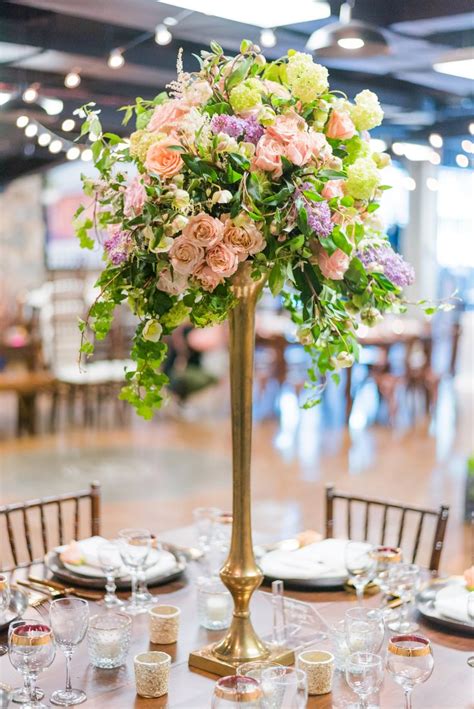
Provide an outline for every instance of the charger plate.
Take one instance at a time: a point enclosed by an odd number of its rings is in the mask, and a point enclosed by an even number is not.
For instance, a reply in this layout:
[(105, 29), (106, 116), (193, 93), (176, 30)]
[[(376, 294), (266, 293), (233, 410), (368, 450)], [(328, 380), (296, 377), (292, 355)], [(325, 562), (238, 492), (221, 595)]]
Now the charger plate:
[(474, 624), (449, 618), (442, 615), (436, 608), (436, 596), (439, 591), (447, 586), (451, 583), (450, 579), (439, 581), (435, 581), (427, 586), (418, 593), (415, 600), (416, 608), (423, 618), (439, 626), (465, 635), (474, 636)]

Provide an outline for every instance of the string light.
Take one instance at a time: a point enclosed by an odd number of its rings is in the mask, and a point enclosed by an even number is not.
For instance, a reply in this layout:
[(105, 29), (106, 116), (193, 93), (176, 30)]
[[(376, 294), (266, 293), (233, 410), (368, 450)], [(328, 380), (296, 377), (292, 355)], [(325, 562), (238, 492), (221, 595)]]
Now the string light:
[(36, 84), (32, 84), (31, 86), (26, 89), (25, 90), (22, 95), (23, 100), (27, 103), (31, 103), (35, 102), (38, 98), (38, 85)]
[(260, 42), (263, 47), (267, 48), (271, 48), (275, 46), (277, 42), (277, 38), (275, 33), (273, 29), (267, 28), (261, 29), (260, 38)]
[(39, 134), (38, 140), (38, 144), (43, 147), (44, 147), (48, 146), (51, 141), (51, 134), (47, 132), (46, 132)]
[(159, 45), (163, 46), (167, 45), (172, 41), (173, 37), (169, 29), (163, 24), (161, 24), (156, 27), (155, 32), (155, 42)]
[(347, 37), (345, 38), (341, 38), (337, 40), (337, 44), (342, 48), (348, 50), (356, 50), (364, 47), (365, 43), (363, 39), (359, 37)]
[(469, 133), (472, 135), (474, 135), (474, 122), (471, 122), (469, 125)]
[(442, 136), (436, 133), (432, 133), (429, 137), (429, 142), (433, 148), (441, 148), (443, 145), (443, 140)]
[(29, 123), (26, 127), (24, 132), (27, 137), (33, 137), (37, 134), (38, 130), (38, 126), (37, 125), (33, 123)]
[(431, 191), (438, 191), (439, 187), (439, 183), (437, 179), (432, 177), (428, 177), (426, 181), (427, 188)]
[(463, 150), (468, 153), (474, 153), (474, 143), (471, 141), (466, 139), (462, 141), (461, 145)]
[(441, 161), (441, 158), (439, 154), (435, 152), (433, 152), (430, 157), (429, 160), (431, 164), (435, 165), (439, 165)]
[(75, 126), (75, 122), (73, 119), (69, 118), (63, 121), (61, 127), (63, 131), (68, 132), (72, 131), (73, 130)]
[(66, 153), (66, 158), (69, 160), (73, 160), (77, 159), (80, 155), (80, 149), (76, 146), (71, 146)]
[(63, 148), (63, 143), (60, 139), (55, 139), (50, 143), (49, 147), (49, 151), (54, 154), (59, 153)]
[(81, 77), (77, 70), (69, 71), (64, 80), (64, 85), (68, 88), (75, 88), (79, 86), (81, 82)]
[(469, 164), (469, 160), (467, 156), (463, 154), (457, 154), (455, 159), (458, 166), (462, 168), (466, 168)]
[(403, 179), (403, 186), (409, 191), (414, 191), (416, 188), (416, 181), (412, 178), (408, 176)]
[(19, 128), (24, 128), (29, 122), (29, 117), (25, 115), (21, 115), (17, 118), (16, 122), (16, 126)]
[(93, 155), (92, 154), (92, 150), (88, 148), (87, 148), (82, 152), (81, 156), (81, 160), (82, 160), (85, 162), (92, 160)]
[(122, 51), (119, 49), (115, 49), (110, 52), (108, 59), (108, 64), (109, 68), (116, 69), (120, 68), (124, 65), (125, 61)]

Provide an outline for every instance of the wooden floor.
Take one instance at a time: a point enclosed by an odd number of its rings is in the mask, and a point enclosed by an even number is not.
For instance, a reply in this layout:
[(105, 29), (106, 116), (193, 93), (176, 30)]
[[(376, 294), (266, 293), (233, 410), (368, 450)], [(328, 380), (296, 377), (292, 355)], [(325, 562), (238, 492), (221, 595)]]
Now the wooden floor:
[[(455, 392), (444, 392), (435, 422), (419, 421), (415, 427), (362, 426), (358, 419), (349, 427), (327, 427), (324, 407), (303, 413), (289, 394), (282, 398), (280, 420), (256, 421), (254, 428), (253, 463), (253, 493), (255, 526), (282, 537), (307, 528), (324, 530), (324, 484), (331, 482), (342, 491), (370, 495), (425, 506), (451, 505), (451, 512), (442, 564), (446, 571), (459, 573), (472, 562), (471, 532), (462, 522), (463, 512), (466, 456), (472, 453), (472, 382), (457, 381)], [(155, 532), (190, 523), (192, 508), (201, 505), (216, 505), (230, 510), (231, 490), (231, 445), (227, 398), (223, 390), (194, 406), (194, 416), (178, 417), (169, 411), (152, 424), (135, 421), (122, 430), (75, 430), (30, 438), (5, 440), (0, 445), (2, 500), (11, 501), (80, 489), (96, 478), (102, 483), (104, 533), (111, 536), (121, 527), (135, 525), (146, 526)]]

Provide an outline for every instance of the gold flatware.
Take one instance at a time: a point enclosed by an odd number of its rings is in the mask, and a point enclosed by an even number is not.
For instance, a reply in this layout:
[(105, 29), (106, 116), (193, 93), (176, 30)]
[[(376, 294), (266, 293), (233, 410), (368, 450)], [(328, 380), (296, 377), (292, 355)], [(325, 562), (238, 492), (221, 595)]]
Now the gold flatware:
[(41, 579), (30, 575), (28, 578), (30, 582), (37, 584), (49, 590), (52, 596), (54, 592), (63, 595), (70, 595), (93, 601), (98, 601), (102, 599), (102, 594), (86, 591), (70, 586), (66, 586), (60, 583), (50, 580)]
[(58, 596), (63, 595), (58, 591), (53, 592), (36, 584), (20, 580), (15, 581), (19, 585), (32, 591), (36, 594), (41, 594), (42, 598), (35, 600), (28, 605), (34, 606), (44, 603), (57, 595)]

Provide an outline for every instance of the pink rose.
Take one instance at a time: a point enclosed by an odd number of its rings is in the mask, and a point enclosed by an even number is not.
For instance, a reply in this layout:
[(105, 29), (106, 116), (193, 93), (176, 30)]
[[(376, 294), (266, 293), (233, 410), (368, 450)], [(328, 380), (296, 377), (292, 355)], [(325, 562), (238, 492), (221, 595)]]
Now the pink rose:
[(174, 138), (170, 136), (151, 145), (148, 149), (145, 160), (145, 167), (150, 172), (156, 174), (165, 179), (172, 177), (182, 170), (183, 162), (179, 150), (170, 149), (170, 146), (175, 146), (180, 143)]
[(343, 140), (349, 139), (355, 135), (356, 131), (355, 127), (348, 113), (342, 111), (338, 111), (333, 109), (331, 113), (329, 121), (326, 127), (326, 134), (328, 138)]
[(207, 291), (212, 292), (219, 284), (223, 282), (223, 277), (210, 268), (206, 263), (202, 263), (195, 271), (194, 276), (199, 282), (202, 288)]
[(252, 169), (261, 169), (272, 173), (274, 178), (277, 179), (282, 175), (282, 166), (281, 157), (285, 151), (285, 146), (279, 141), (273, 138), (269, 134), (264, 134), (259, 140), (256, 148), (256, 152), (252, 162)]
[(317, 132), (313, 130), (309, 130), (309, 135), (311, 140), (313, 155), (318, 161), (324, 162), (329, 159), (332, 155), (332, 149), (326, 138), (326, 136), (321, 133)]
[(298, 166), (302, 166), (308, 163), (313, 158), (313, 147), (311, 138), (308, 132), (298, 131), (286, 147), (286, 157), (294, 164)]
[(187, 288), (188, 284), (186, 276), (176, 271), (172, 276), (170, 268), (165, 268), (160, 273), (158, 281), (156, 285), (157, 289), (165, 292), (171, 295), (179, 295)]
[(189, 112), (190, 108), (184, 100), (173, 99), (156, 107), (156, 108), (148, 124), (147, 129), (152, 132), (168, 132), (177, 128), (177, 125), (182, 117), (183, 117)]
[(293, 140), (297, 134), (303, 132), (306, 126), (306, 124), (303, 118), (294, 112), (289, 112), (285, 114), (277, 116), (274, 123), (267, 128), (267, 134), (276, 140), (287, 143)]
[(237, 254), (221, 242), (207, 252), (206, 259), (208, 266), (218, 275), (224, 277), (230, 277), (237, 269), (239, 261)]
[(224, 227), (221, 221), (203, 212), (191, 217), (182, 232), (183, 236), (202, 247), (210, 248), (214, 246), (222, 240)]
[(143, 211), (143, 207), (146, 197), (146, 192), (143, 183), (137, 175), (125, 189), (124, 206), (124, 214), (129, 217), (138, 216)]
[(186, 276), (192, 273), (204, 261), (204, 249), (198, 244), (187, 238), (183, 234), (174, 240), (173, 244), (169, 252), (170, 259), (174, 269), (179, 273)]
[(268, 79), (264, 81), (265, 88), (269, 94), (278, 98), (287, 99), (291, 98), (291, 94), (284, 86), (277, 82)]
[(330, 256), (327, 253), (323, 248), (319, 248), (317, 252), (317, 262), (324, 277), (335, 280), (342, 280), (349, 266), (350, 259), (342, 250), (338, 249)]
[(197, 106), (204, 105), (211, 98), (213, 91), (209, 83), (204, 80), (199, 80), (194, 82), (186, 88), (184, 95), (186, 103), (192, 106)]
[(327, 200), (335, 198), (344, 196), (344, 182), (341, 180), (329, 180), (325, 185), (321, 193), (322, 196)]
[(253, 255), (263, 250), (266, 245), (263, 235), (251, 218), (245, 216), (239, 218), (239, 222), (237, 226), (230, 218), (225, 221), (223, 241), (231, 250), (237, 254), (239, 261), (244, 261), (249, 255)]

